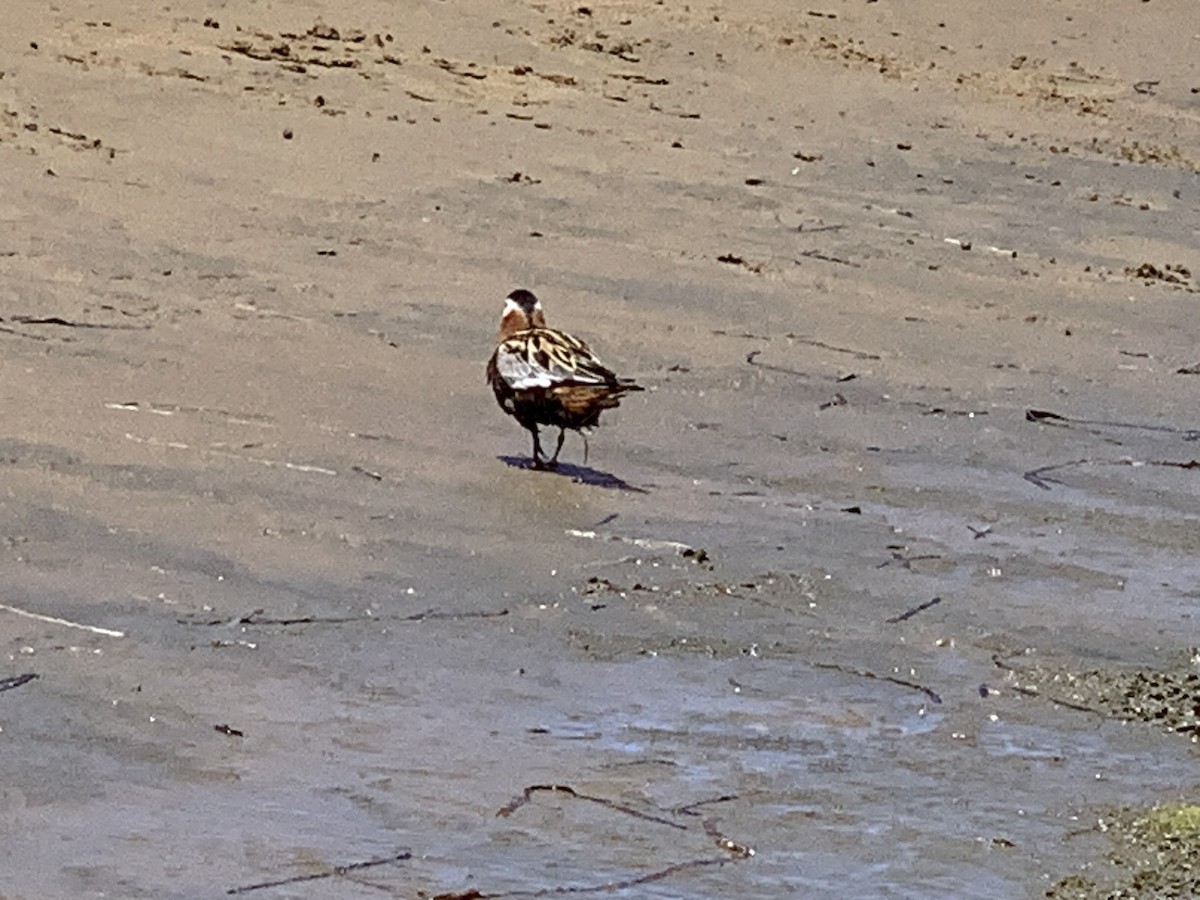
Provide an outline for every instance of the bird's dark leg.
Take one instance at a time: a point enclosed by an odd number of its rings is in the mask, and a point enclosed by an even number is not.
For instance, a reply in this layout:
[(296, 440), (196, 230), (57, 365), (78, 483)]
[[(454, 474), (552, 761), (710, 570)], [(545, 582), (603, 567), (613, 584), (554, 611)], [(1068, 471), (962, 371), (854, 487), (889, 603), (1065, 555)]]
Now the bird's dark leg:
[(549, 466), (556, 466), (559, 454), (563, 446), (565, 437), (565, 428), (560, 427), (560, 433), (558, 437), (556, 448), (554, 454), (549, 461)]
[(583, 460), (585, 465), (587, 464), (589, 451), (589, 445), (587, 435), (586, 433), (580, 432), (582, 438), (584, 443), (584, 456)]
[(537, 424), (528, 427), (533, 439), (533, 450), (532, 467), (536, 469), (543, 468), (543, 452), (541, 448)]

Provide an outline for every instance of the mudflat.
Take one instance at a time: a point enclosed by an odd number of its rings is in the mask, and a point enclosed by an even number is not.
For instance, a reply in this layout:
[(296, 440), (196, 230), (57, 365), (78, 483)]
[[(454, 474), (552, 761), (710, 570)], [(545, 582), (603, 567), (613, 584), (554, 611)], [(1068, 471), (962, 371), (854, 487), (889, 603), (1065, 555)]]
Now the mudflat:
[[(0, 466), (0, 844), (0, 898), (540, 897), (564, 893), (673, 898), (1104, 896), (1139, 872), (1165, 896), (1189, 896), (1192, 875), (1167, 863), (1109, 866), (1108, 823), (1150, 808), (1196, 804), (1200, 624), (1200, 44), (1193, 0), (1063, 0), (999, 18), (987, 2), (824, 3), (226, 2), (198, 12), (155, 2), (10, 3), (0, 38)], [(608, 366), (642, 384), (584, 445), (571, 434), (556, 473), (528, 470), (529, 436), (499, 410), (483, 378), (505, 295), (518, 286), (536, 291), (552, 324), (588, 341)]]

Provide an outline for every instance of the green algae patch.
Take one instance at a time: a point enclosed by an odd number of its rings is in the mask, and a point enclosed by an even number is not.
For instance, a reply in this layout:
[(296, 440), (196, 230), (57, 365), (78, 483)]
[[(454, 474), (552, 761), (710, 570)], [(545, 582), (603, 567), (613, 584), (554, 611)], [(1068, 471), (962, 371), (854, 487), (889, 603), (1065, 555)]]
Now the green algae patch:
[(1177, 804), (1139, 812), (1125, 811), (1103, 819), (1097, 825), (1098, 830), (1108, 835), (1112, 843), (1104, 861), (1088, 867), (1088, 875), (1075, 874), (1062, 879), (1046, 892), (1046, 896), (1058, 900), (1098, 900), (1102, 898), (1191, 898), (1200, 896), (1200, 804)]
[(1178, 805), (1180, 806), (1161, 807), (1154, 810), (1137, 823), (1149, 833), (1155, 833), (1167, 838), (1173, 837), (1197, 842), (1196, 850), (1200, 850), (1200, 805)]

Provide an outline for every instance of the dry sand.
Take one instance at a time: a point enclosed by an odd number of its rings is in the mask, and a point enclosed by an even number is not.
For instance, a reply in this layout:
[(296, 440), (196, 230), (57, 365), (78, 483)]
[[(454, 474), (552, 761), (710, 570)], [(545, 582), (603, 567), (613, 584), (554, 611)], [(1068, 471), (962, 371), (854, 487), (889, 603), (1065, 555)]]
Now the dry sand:
[[(1111, 882), (1095, 821), (1113, 810), (1196, 798), (1195, 669), (1200, 562), (1197, 390), (1200, 386), (1200, 25), (1193, 0), (1061, 0), (1001, 19), (989, 2), (659, 3), (381, 2), (45, 3), (9, 0), (0, 34), (1, 570), (0, 742), (0, 897), (173, 897), (492, 897), (623, 884), (626, 897), (1037, 896), (1070, 875), (1080, 897)], [(526, 471), (527, 436), (495, 406), (482, 377), (504, 294), (534, 288), (555, 324), (587, 338), (611, 366), (646, 385), (592, 437), (589, 460), (572, 436), (559, 474)], [(1070, 678), (1091, 670), (1105, 684), (1173, 684), (1163, 730)]]

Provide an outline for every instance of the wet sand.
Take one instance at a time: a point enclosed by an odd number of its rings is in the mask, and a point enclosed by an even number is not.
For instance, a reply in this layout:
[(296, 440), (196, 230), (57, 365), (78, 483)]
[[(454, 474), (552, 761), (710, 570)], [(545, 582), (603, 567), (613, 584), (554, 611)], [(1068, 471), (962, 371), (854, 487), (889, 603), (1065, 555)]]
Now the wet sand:
[[(983, 3), (673, 4), (230, 2), (196, 15), (157, 4), (98, 2), (55, 9), (19, 0), (0, 39), (0, 342), (2, 583), (0, 587), (1, 897), (499, 897), (608, 886), (629, 897), (932, 896), (1097, 896), (1119, 881), (1095, 822), (1120, 811), (1196, 800), (1200, 387), (1200, 61), (1190, 2), (1063, 2), (999, 24)], [(498, 410), (482, 376), (504, 295), (519, 285), (538, 292), (552, 324), (587, 338), (608, 364), (645, 385), (583, 445), (571, 435), (559, 473), (526, 470), (529, 437)]]

